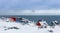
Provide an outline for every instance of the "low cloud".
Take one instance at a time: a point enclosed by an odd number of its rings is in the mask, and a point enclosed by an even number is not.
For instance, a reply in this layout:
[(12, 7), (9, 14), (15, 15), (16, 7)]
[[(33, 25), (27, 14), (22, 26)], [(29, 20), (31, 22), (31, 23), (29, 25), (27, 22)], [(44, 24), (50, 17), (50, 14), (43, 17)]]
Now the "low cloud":
[(8, 10), (0, 12), (0, 15), (60, 15), (60, 10)]

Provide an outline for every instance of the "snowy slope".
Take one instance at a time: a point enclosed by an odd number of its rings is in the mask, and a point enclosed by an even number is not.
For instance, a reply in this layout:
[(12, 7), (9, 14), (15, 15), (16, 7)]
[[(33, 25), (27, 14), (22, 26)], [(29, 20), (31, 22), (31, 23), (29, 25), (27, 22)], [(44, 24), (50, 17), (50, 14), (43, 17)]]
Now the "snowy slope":
[[(25, 24), (27, 25), (23, 25), (19, 23), (11, 22), (7, 22), (0, 20), (0, 33), (60, 33), (60, 27), (59, 26), (55, 26), (55, 28), (50, 28), (50, 26), (49, 26), (46, 28), (42, 28), (38, 29), (37, 26), (33, 26), (29, 25)], [(18, 27), (20, 29), (9, 29), (9, 30), (6, 28), (10, 28), (8, 27)], [(54, 32), (49, 32), (51, 30)], [(7, 29), (7, 30), (5, 30), (3, 29)]]

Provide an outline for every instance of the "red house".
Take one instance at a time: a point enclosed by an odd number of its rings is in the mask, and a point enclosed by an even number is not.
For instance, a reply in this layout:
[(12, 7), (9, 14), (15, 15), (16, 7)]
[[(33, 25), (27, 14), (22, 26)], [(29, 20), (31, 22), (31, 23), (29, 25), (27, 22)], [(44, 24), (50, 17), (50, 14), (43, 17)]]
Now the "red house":
[(41, 23), (37, 22), (36, 24), (38, 27), (41, 26)]
[(11, 17), (10, 20), (10, 21), (14, 21), (12, 22), (16, 21), (16, 18), (15, 17)]

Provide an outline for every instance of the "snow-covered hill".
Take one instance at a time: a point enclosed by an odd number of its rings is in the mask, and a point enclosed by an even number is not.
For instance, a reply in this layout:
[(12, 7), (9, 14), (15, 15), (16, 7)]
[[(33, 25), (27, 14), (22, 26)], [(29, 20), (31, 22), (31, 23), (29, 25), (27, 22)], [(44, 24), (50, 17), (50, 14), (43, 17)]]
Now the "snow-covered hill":
[[(60, 27), (58, 26), (56, 26), (53, 28), (49, 26), (46, 27), (48, 28), (42, 28), (38, 29), (38, 27), (34, 25), (34, 26), (26, 24), (27, 25), (22, 25), (21, 23), (9, 22), (7, 22), (0, 20), (0, 33), (60, 33)], [(12, 28), (12, 29), (8, 29), (11, 28), (11, 27), (15, 27), (19, 29)]]

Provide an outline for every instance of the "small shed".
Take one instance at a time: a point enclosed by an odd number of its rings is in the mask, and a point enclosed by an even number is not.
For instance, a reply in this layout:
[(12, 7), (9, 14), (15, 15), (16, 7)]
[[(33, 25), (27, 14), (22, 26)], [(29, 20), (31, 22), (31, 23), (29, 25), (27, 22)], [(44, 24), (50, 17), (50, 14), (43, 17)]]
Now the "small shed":
[(10, 19), (9, 17), (10, 21), (14, 21), (12, 22), (16, 21), (16, 18), (15, 17), (11, 17)]

